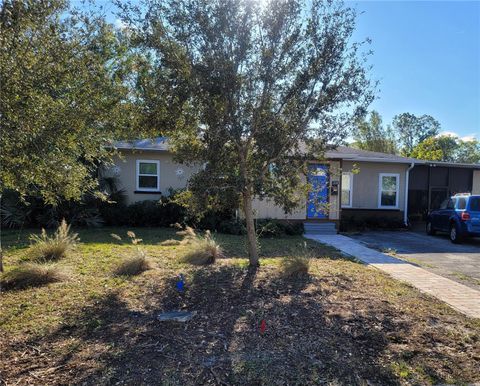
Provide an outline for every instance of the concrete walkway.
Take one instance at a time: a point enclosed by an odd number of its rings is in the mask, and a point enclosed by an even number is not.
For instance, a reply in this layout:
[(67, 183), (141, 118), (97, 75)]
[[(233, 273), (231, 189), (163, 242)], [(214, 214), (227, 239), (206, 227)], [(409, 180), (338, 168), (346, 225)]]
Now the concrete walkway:
[(370, 265), (387, 273), (396, 279), (404, 281), (424, 292), (433, 296), (445, 302), (457, 310), (468, 316), (476, 318), (480, 318), (480, 291), (471, 288), (435, 274), (427, 271), (419, 267), (401, 260), (371, 249), (348, 237), (340, 235), (305, 235), (305, 237), (334, 247), (345, 253), (354, 257), (368, 265)]

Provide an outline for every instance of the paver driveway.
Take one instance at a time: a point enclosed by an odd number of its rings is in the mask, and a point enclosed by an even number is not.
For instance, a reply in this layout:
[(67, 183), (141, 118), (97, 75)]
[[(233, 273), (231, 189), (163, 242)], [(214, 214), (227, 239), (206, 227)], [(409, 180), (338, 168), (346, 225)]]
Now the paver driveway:
[(406, 231), (370, 231), (348, 236), (360, 241), (370, 247), (406, 260), (436, 274), (446, 277), (480, 291), (480, 238), (467, 239), (463, 244), (456, 245), (451, 243), (446, 235), (427, 236), (425, 233)]
[(397, 257), (393, 257), (363, 245), (360, 241), (341, 235), (337, 235), (305, 234), (304, 237), (335, 247), (344, 253), (355, 257), (360, 261), (372, 267), (382, 270), (394, 278), (408, 283), (423, 292), (436, 297), (461, 312), (469, 316), (480, 319), (480, 291), (473, 289), (449, 279), (428, 271), (422, 268)]

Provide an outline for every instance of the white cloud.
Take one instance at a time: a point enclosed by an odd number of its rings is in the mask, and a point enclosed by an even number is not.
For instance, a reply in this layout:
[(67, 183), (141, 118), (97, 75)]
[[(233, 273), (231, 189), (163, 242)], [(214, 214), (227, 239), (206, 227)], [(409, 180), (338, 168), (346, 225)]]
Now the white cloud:
[(116, 20), (115, 18), (114, 25), (117, 29), (121, 29), (121, 30), (126, 28), (127, 27), (126, 23), (124, 23), (121, 19), (117, 18)]
[(439, 137), (445, 136), (450, 137), (459, 138), (459, 135), (457, 133), (449, 131), (445, 131), (440, 133), (436, 136)]
[(475, 134), (470, 134), (472, 135), (468, 135), (460, 138), (462, 141), (467, 142), (472, 142), (477, 140), (477, 138)]
[(456, 133), (451, 131), (445, 131), (438, 134), (437, 137), (446, 136), (460, 139), (460, 140), (468, 142), (469, 141), (473, 141), (477, 140), (477, 135), (475, 134), (470, 134), (462, 137)]

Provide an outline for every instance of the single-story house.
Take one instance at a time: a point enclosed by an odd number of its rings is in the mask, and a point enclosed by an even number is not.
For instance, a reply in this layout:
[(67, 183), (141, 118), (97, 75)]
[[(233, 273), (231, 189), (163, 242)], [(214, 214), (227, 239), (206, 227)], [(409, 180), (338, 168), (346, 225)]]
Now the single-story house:
[[(480, 194), (480, 164), (466, 164), (426, 161), (389, 154), (367, 151), (341, 146), (334, 150), (326, 151), (325, 160), (310, 162), (309, 167), (308, 179), (315, 188), (305, 199), (305, 203), (291, 213), (285, 213), (283, 209), (268, 200), (254, 200), (254, 210), (257, 218), (266, 218), (317, 223), (323, 222), (332, 223), (337, 227), (341, 218), (361, 218), (376, 217), (402, 220), (406, 225), (409, 215), (421, 215), (439, 206), (442, 200), (456, 193), (465, 192)], [(115, 166), (107, 171), (118, 178), (121, 188), (125, 190), (128, 202), (159, 199), (162, 194), (168, 194), (169, 188), (178, 189), (186, 187), (190, 176), (197, 171), (199, 167), (191, 167), (175, 163), (168, 147), (168, 142), (164, 137), (153, 140), (122, 141), (114, 144), (122, 156), (115, 161)], [(317, 210), (319, 201), (324, 210)]]

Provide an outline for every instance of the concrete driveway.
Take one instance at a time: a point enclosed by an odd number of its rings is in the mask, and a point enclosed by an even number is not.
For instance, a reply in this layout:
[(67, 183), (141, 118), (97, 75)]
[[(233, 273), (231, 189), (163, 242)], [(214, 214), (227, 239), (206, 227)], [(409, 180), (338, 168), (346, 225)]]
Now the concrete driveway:
[(436, 274), (443, 276), (480, 291), (480, 238), (467, 239), (463, 244), (456, 245), (451, 243), (446, 235), (427, 236), (424, 232), (400, 231), (368, 231), (360, 233), (347, 235), (370, 247), (408, 261)]

